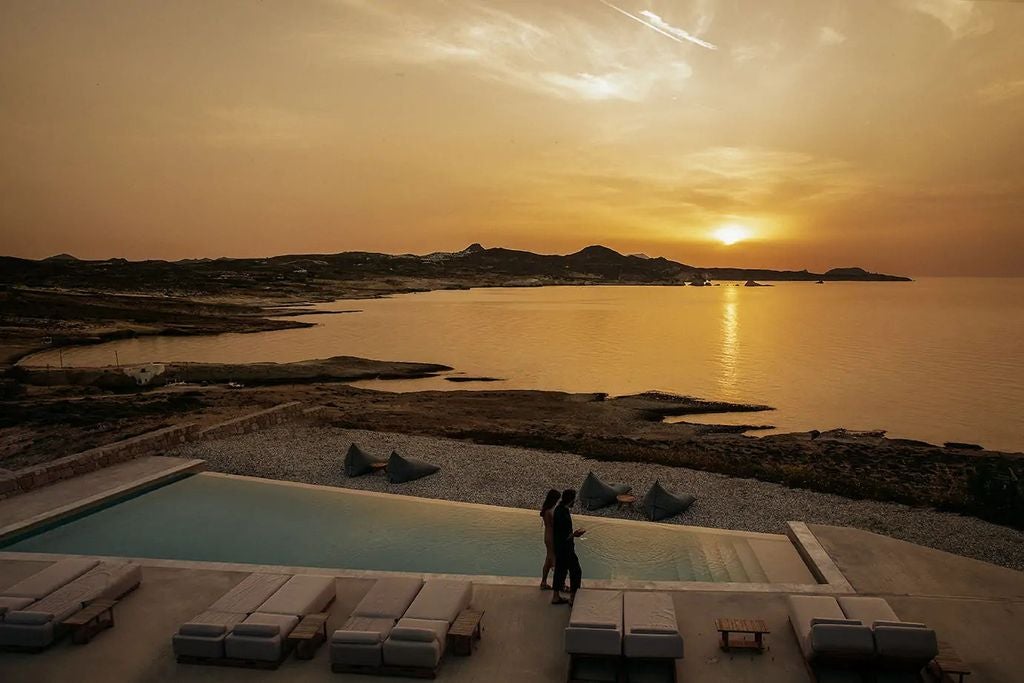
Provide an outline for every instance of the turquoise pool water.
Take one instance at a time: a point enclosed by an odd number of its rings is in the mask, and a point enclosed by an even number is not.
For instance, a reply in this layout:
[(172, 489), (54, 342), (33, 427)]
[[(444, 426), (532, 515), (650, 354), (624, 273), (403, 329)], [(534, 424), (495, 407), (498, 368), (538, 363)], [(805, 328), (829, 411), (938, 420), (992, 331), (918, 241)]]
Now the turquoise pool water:
[[(356, 569), (508, 576), (536, 576), (543, 559), (542, 528), (536, 512), (495, 507), (462, 505), (397, 496), (369, 495), (340, 489), (308, 486), (199, 473), (9, 544), (3, 550)], [(579, 515), (575, 524), (587, 528), (586, 538), (576, 545), (587, 578), (668, 581), (761, 582), (768, 581), (752, 543), (787, 545), (784, 540), (689, 529), (671, 525), (628, 523)]]

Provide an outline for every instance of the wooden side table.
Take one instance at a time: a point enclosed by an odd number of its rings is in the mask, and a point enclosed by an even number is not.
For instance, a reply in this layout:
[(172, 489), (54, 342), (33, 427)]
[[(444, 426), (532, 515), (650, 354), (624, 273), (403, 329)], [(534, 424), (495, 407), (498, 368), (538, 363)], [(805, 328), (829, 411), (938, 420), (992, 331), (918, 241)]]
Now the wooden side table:
[(621, 494), (616, 497), (619, 509), (632, 506), (636, 500), (636, 496), (629, 494)]
[(387, 462), (377, 462), (370, 465), (373, 474), (381, 474), (386, 473), (387, 469)]
[(72, 642), (76, 644), (84, 644), (89, 642), (93, 636), (103, 630), (114, 626), (114, 619), (113, 610), (118, 601), (115, 600), (98, 599), (92, 601), (82, 609), (63, 620), (62, 625), (72, 629)]
[[(765, 622), (760, 619), (717, 618), (715, 622), (720, 635), (720, 648), (726, 652), (733, 648), (740, 649), (752, 649), (758, 652), (764, 652), (764, 636), (770, 633)], [(752, 634), (754, 638), (744, 638), (732, 639), (730, 634)]]
[(962, 660), (958, 654), (947, 641), (938, 641), (939, 653), (928, 665), (928, 670), (940, 681), (948, 680), (955, 680), (959, 683), (964, 683), (964, 678), (972, 673), (970, 669)]
[(450, 628), (448, 634), (448, 644), (454, 655), (461, 656), (471, 656), (475, 642), (481, 640), (481, 624), (484, 611), (467, 608), (460, 613)]
[(327, 629), (328, 613), (313, 613), (304, 616), (300, 622), (288, 636), (288, 639), (295, 642), (297, 659), (312, 659), (317, 649), (327, 638)]

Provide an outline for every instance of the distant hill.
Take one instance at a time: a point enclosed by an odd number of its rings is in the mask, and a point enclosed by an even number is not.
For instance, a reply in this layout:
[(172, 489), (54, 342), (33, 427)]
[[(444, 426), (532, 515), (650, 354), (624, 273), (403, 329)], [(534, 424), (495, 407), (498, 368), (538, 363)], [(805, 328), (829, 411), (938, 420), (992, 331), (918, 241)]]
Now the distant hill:
[(346, 252), (335, 254), (298, 254), (259, 258), (190, 259), (174, 262), (155, 260), (130, 262), (123, 259), (84, 261), (65, 254), (37, 261), (0, 256), (0, 284), (88, 290), (154, 292), (189, 294), (221, 293), (327, 296), (343, 288), (371, 292), (486, 286), (532, 286), (578, 284), (683, 284), (704, 279), (746, 281), (906, 281), (910, 278), (869, 272), (859, 267), (834, 268), (824, 273), (733, 268), (705, 268), (642, 254), (624, 255), (602, 245), (593, 245), (567, 255), (550, 255), (497, 247), (486, 248), (476, 242), (462, 251), (396, 255), (367, 252)]

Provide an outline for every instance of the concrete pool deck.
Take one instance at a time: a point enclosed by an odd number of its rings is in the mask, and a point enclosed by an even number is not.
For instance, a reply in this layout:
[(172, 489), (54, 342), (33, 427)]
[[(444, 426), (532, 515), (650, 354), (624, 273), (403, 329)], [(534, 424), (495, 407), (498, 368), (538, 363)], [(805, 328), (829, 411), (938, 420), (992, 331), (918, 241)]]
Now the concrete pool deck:
[[(783, 683), (811, 680), (788, 620), (785, 595), (798, 592), (849, 593), (884, 596), (903, 620), (926, 622), (951, 644), (973, 669), (972, 683), (1023, 680), (1024, 667), (1024, 573), (851, 528), (796, 524), (793, 535), (798, 547), (813, 538), (812, 561), (826, 563), (832, 584), (732, 584), (623, 582), (620, 586), (635, 590), (668, 590), (672, 593), (687, 656), (676, 665), (680, 681)], [(258, 566), (142, 559), (143, 584), (116, 607), (117, 626), (82, 648), (64, 640), (42, 654), (0, 653), (0, 681), (104, 682), (111, 681), (351, 681), (359, 683), (392, 679), (330, 673), (326, 647), (311, 661), (288, 660), (276, 672), (179, 665), (174, 659), (169, 640), (180, 624), (201, 611)], [(486, 611), (483, 643), (471, 658), (447, 658), (438, 679), (445, 682), (565, 681), (567, 661), (562, 641), (569, 610), (548, 605), (549, 594), (538, 592), (531, 579), (508, 577), (475, 577), (475, 604)], [(36, 525), (200, 467), (202, 462), (156, 457), (142, 458), (0, 502), (0, 521), (7, 529)], [(713, 618), (721, 616), (764, 618), (770, 628), (769, 649), (763, 656), (719, 651)], [(329, 629), (340, 626), (380, 572), (292, 568), (294, 572), (336, 575), (338, 599), (330, 610)], [(59, 556), (0, 551), (0, 590), (41, 569)], [(817, 676), (819, 681), (860, 680), (832, 672)], [(589, 587), (614, 586), (619, 582), (590, 581)], [(893, 683), (915, 678), (878, 678)]]
[[(812, 531), (832, 554), (857, 593), (884, 596), (903, 619), (926, 622), (956, 649), (974, 671), (973, 683), (1020, 680), (1024, 661), (1024, 574), (852, 529), (814, 525)], [(143, 561), (143, 584), (116, 607), (117, 626), (83, 647), (65, 640), (39, 655), (0, 652), (0, 679), (13, 682), (202, 681), (348, 681), (366, 683), (391, 679), (330, 673), (327, 648), (321, 648), (312, 661), (287, 660), (276, 672), (179, 665), (174, 659), (169, 640), (181, 623), (198, 613), (244, 577), (245, 572), (212, 568), (176, 568)], [(676, 665), (680, 681), (782, 683), (810, 680), (788, 620), (784, 592), (735, 592), (690, 590), (672, 592), (687, 655)], [(480, 583), (476, 585), (474, 603), (486, 611), (482, 646), (469, 658), (447, 658), (438, 679), (451, 682), (564, 681), (567, 661), (561, 641), (569, 610), (548, 605), (549, 595), (531, 587)], [(715, 616), (761, 617), (771, 629), (766, 654), (724, 653), (718, 649)], [(330, 610), (329, 629), (340, 626), (373, 581), (367, 578), (337, 578), (337, 600)], [(44, 567), (46, 562), (12, 558), (0, 552), (0, 589)], [(824, 675), (820, 681), (843, 680), (843, 676)], [(892, 682), (916, 679), (893, 677)]]

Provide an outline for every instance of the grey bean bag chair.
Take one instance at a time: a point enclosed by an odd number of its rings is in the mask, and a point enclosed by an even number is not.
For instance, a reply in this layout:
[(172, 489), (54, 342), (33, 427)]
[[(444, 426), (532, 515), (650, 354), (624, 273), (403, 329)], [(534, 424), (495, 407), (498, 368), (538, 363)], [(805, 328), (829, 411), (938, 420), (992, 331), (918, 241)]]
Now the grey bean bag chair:
[(419, 459), (402, 457), (394, 450), (388, 461), (387, 473), (390, 483), (402, 483), (416, 480), (434, 474), (440, 470), (439, 466)]
[(370, 473), (372, 470), (372, 464), (385, 462), (384, 459), (368, 454), (353, 443), (349, 447), (344, 460), (344, 469), (347, 476), (354, 477)]
[(694, 503), (695, 497), (690, 494), (674, 494), (665, 489), (657, 480), (643, 499), (641, 507), (646, 517), (652, 521), (658, 521), (682, 513)]
[(606, 484), (596, 477), (593, 472), (589, 472), (579, 490), (579, 498), (582, 506), (588, 510), (594, 510), (616, 502), (616, 496), (628, 493), (632, 489), (628, 484)]

